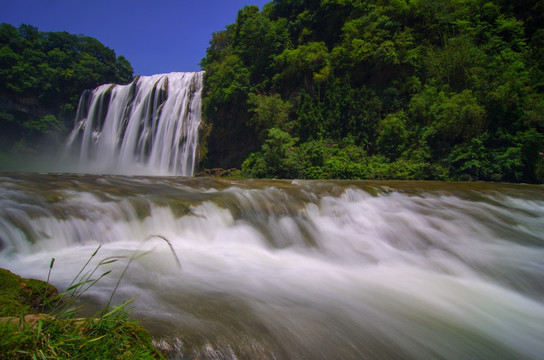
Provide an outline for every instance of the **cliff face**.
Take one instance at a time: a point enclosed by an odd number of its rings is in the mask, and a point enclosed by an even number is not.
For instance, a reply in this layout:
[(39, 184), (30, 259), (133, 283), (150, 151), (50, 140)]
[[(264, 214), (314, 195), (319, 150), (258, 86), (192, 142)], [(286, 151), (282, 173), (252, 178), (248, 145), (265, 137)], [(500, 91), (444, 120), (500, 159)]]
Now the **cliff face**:
[(210, 134), (207, 145), (208, 149), (207, 159), (203, 162), (204, 168), (223, 168), (225, 169), (239, 167), (243, 161), (252, 151), (256, 151), (255, 140), (250, 137), (251, 135), (241, 129), (231, 129), (229, 132), (224, 129), (218, 129)]
[(15, 97), (0, 93), (0, 111), (14, 114), (18, 114), (23, 117), (40, 118), (48, 114), (53, 113), (52, 109), (46, 108), (41, 105), (37, 97)]
[(247, 125), (247, 118), (241, 118), (239, 113), (226, 111), (219, 114), (215, 118), (213, 122), (204, 119), (205, 135), (201, 141), (201, 153), (203, 158), (202, 165), (203, 168), (222, 168), (226, 169), (240, 167), (240, 165), (249, 154), (259, 149), (258, 140), (253, 129)]
[(37, 97), (29, 97), (8, 95), (4, 93), (0, 93), (0, 127), (2, 130), (0, 133), (0, 151), (9, 151), (22, 139), (27, 137), (26, 143), (30, 144), (29, 139), (34, 139), (37, 134), (31, 130), (29, 124), (36, 123), (40, 119), (50, 114), (56, 114), (58, 110), (47, 108), (42, 105)]

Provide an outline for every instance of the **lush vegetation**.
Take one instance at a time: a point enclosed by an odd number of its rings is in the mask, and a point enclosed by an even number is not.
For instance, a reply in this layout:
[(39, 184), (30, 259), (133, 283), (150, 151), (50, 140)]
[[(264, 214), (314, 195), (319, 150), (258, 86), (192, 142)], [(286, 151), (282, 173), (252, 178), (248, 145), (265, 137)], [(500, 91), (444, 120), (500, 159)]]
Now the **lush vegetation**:
[(466, 0), (275, 0), (260, 10), (255, 6), (247, 6), (240, 10), (235, 23), (214, 34), (202, 64), (205, 71), (204, 117), (212, 129), (208, 137), (206, 166), (242, 166), (242, 174), (249, 177), (479, 180), (525, 182), (544, 182), (544, 4), (540, 1)]
[(122, 56), (116, 56), (115, 52), (92, 37), (70, 34), (66, 32), (41, 32), (35, 27), (28, 25), (22, 25), (18, 28), (3, 22), (0, 26), (0, 127), (2, 131), (0, 137), (0, 151), (6, 151), (16, 145), (20, 148), (35, 146), (36, 140), (48, 134), (61, 133), (72, 127), (79, 98), (84, 90), (93, 88), (104, 83), (127, 83), (132, 81), (133, 70), (129, 62)]
[[(23, 278), (4, 269), (0, 269), (0, 359), (164, 359), (163, 355), (153, 347), (150, 334), (135, 322), (129, 319), (127, 307), (135, 298), (124, 303), (120, 306), (111, 306), (112, 300), (122, 279), (132, 263), (150, 252), (137, 250), (130, 256), (109, 256), (97, 262), (97, 255), (101, 247), (100, 245), (84, 264), (65, 291), (60, 294), (49, 282), (55, 259), (51, 260), (47, 281)], [(101, 279), (111, 274), (112, 270), (103, 268), (127, 258), (128, 260), (121, 273), (105, 307), (90, 318), (76, 318), (81, 309), (81, 297)], [(151, 235), (142, 240), (141, 245), (154, 238), (162, 239), (169, 247), (179, 268), (181, 264), (169, 240), (160, 235)]]
[(52, 303), (54, 298), (58, 297), (58, 292), (55, 287), (43, 281), (32, 279), (24, 279), (17, 275), (12, 273), (8, 270), (0, 268), (0, 317), (4, 317), (19, 314), (26, 314), (35, 312), (39, 309), (45, 309), (49, 303)]
[(136, 323), (128, 319), (126, 310), (120, 308), (95, 318), (74, 318), (66, 316), (66, 312), (52, 316), (37, 313), (55, 308), (59, 295), (56, 289), (48, 283), (32, 279), (25, 279), (4, 269), (0, 269), (0, 352), (0, 358), (7, 359), (163, 359), (162, 355), (152, 347), (150, 334)]
[(127, 359), (164, 359), (163, 355), (154, 349), (148, 332), (140, 326), (126, 318), (126, 313), (120, 312), (106, 317), (102, 317), (95, 319), (65, 320), (47, 316), (42, 316), (15, 318), (0, 324), (0, 356), (4, 359), (95, 359)]

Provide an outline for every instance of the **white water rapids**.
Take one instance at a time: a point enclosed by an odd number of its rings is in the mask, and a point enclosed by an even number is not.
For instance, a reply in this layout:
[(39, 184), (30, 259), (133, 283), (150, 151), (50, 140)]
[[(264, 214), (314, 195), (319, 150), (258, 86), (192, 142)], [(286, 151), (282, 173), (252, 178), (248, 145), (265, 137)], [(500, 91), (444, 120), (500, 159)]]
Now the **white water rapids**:
[[(0, 266), (26, 277), (46, 278), (51, 257), (56, 259), (51, 282), (63, 290), (99, 244), (103, 244), (97, 257), (128, 254), (137, 249), (154, 251), (132, 263), (116, 296), (116, 304), (138, 295), (131, 314), (152, 332), (156, 345), (169, 351), (170, 358), (233, 359), (544, 359), (544, 193), (542, 186), (471, 183), (399, 182), (349, 182), (216, 180), (205, 178), (96, 176), (79, 175), (0, 174)], [(92, 288), (85, 300), (99, 306), (105, 303), (125, 263), (119, 262), (104, 267), (115, 271)], [(183, 266), (180, 271), (168, 246), (159, 239), (142, 244), (142, 239), (154, 233), (169, 239)]]

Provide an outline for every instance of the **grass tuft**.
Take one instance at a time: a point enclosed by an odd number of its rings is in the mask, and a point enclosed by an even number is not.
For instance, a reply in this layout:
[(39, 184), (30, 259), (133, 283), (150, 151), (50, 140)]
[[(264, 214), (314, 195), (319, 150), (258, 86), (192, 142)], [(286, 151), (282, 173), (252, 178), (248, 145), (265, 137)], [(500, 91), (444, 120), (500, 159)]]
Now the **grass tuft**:
[(127, 311), (115, 311), (108, 316), (92, 319), (61, 319), (53, 317), (46, 317), (36, 322), (22, 320), (14, 322), (5, 322), (0, 324), (0, 358), (5, 359), (146, 359), (163, 359), (164, 357), (153, 347), (149, 333), (135, 322), (128, 319)]
[[(148, 253), (137, 250), (130, 257), (118, 256), (104, 258), (93, 266), (91, 264), (102, 246), (98, 246), (63, 293), (59, 293), (49, 282), (55, 259), (51, 260), (46, 282), (30, 279), (26, 279), (0, 268), (0, 359), (164, 359), (163, 355), (153, 347), (150, 334), (136, 322), (129, 319), (129, 310), (128, 305), (134, 301), (135, 297), (119, 306), (111, 307), (113, 297), (132, 262)], [(104, 277), (111, 275), (111, 269), (101, 273), (102, 267), (127, 258), (127, 262), (104, 309), (91, 318), (76, 318), (78, 309), (75, 305), (78, 299)], [(175, 259), (177, 265), (181, 270), (181, 264), (170, 241), (160, 235), (151, 235), (143, 240), (142, 244), (154, 238), (162, 239), (169, 247)], [(45, 310), (50, 315), (42, 314)]]

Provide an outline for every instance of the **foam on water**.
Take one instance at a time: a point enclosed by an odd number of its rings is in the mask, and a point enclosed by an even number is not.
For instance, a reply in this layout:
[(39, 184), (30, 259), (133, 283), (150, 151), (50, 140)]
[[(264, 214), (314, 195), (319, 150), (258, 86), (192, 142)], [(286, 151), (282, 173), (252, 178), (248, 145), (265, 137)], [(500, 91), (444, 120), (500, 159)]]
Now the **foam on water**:
[[(133, 263), (116, 297), (117, 303), (139, 294), (133, 314), (149, 328), (161, 346), (172, 350), (172, 358), (193, 356), (222, 359), (249, 358), (444, 359), (475, 358), (512, 359), (540, 359), (544, 353), (544, 244), (543, 240), (544, 198), (540, 187), (495, 185), (488, 187), (444, 184), (445, 191), (430, 183), (388, 185), (386, 190), (380, 183), (256, 182), (163, 178), (86, 177), (27, 175), (0, 178), (0, 236), (3, 244), (0, 265), (26, 276), (45, 277), (51, 256), (56, 258), (53, 282), (62, 289), (100, 243), (102, 257), (152, 249), (151, 253)], [(91, 290), (87, 299), (98, 304), (107, 299), (117, 279), (109, 276)], [(141, 240), (151, 234), (161, 234), (170, 240), (184, 267), (180, 272), (168, 247), (160, 239), (141, 244)], [(110, 265), (118, 275), (124, 263)]]

